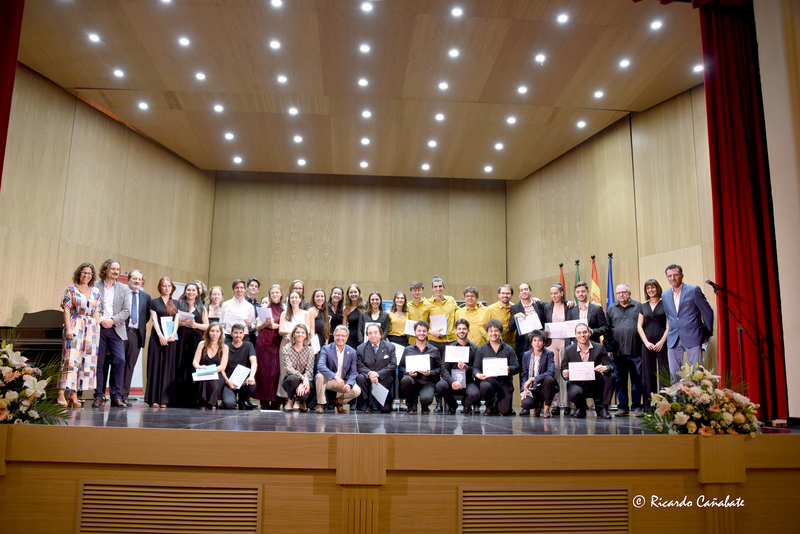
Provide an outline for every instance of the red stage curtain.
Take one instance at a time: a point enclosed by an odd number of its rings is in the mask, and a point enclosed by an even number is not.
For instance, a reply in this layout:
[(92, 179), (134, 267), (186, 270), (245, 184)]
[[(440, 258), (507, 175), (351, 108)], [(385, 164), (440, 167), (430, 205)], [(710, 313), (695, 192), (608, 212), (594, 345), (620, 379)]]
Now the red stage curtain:
[(16, 70), (24, 6), (24, 0), (2, 0), (0, 4), (0, 184), (2, 180), (2, 173), (8, 130), (13, 89)]
[(755, 26), (752, 0), (692, 0), (693, 6), (699, 8), (705, 68), (704, 74), (710, 153), (714, 222), (716, 275), (718, 284), (729, 289), (727, 296), (730, 307), (757, 342), (768, 359), (764, 360), (751, 340), (743, 334), (744, 370), (740, 367), (737, 324), (720, 303), (717, 308), (718, 324), (718, 359), (720, 374), (746, 380), (750, 398), (762, 406), (758, 416), (762, 419), (787, 418), (788, 410), (785, 359), (773, 219), (772, 194), (768, 165)]

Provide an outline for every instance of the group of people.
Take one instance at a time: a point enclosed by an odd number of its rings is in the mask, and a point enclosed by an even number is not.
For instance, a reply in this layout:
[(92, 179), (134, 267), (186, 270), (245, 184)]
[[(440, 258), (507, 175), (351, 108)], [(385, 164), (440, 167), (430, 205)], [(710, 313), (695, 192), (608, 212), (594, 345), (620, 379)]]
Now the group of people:
[[(175, 284), (167, 277), (160, 278), (153, 298), (142, 289), (143, 275), (138, 269), (128, 272), (128, 285), (118, 282), (120, 262), (109, 258), (96, 276), (93, 264), (80, 264), (62, 300), (65, 325), (63, 371), (58, 383), (58, 404), (79, 407), (78, 391), (95, 389), (93, 408), (104, 405), (107, 380), (112, 407), (128, 407), (132, 375), (146, 338), (146, 324), (152, 324), (147, 354), (145, 402), (152, 406), (255, 409), (254, 397), (263, 409), (335, 411), (391, 412), (397, 397), (406, 413), (428, 413), (435, 399), (434, 412), (455, 414), (460, 399), (464, 415), (479, 413), (483, 403), (485, 415), (513, 415), (512, 405), (516, 394), (522, 403), (521, 415), (586, 417), (589, 398), (598, 417), (611, 418), (608, 408), (616, 392), (618, 415), (643, 415), (650, 403), (642, 404), (670, 373), (673, 381), (686, 353), (692, 365), (701, 362), (703, 344), (713, 332), (713, 312), (698, 287), (684, 284), (681, 266), (671, 265), (665, 270), (672, 289), (665, 292), (654, 278), (644, 283), (645, 303), (633, 301), (627, 284), (616, 286), (616, 300), (606, 311), (590, 302), (587, 283), (576, 283), (574, 300), (567, 300), (561, 284), (552, 285), (548, 303), (533, 297), (528, 283), (518, 285), (519, 302), (512, 303), (514, 288), (507, 283), (498, 288), (498, 301), (483, 306), (477, 287), (465, 287), (463, 307), (445, 293), (445, 281), (436, 275), (431, 282), (432, 297), (424, 298), (425, 285), (417, 280), (410, 285), (411, 299), (398, 290), (387, 313), (380, 292), (372, 291), (365, 300), (359, 285), (314, 290), (307, 303), (303, 281), (294, 280), (285, 296), (280, 285), (272, 285), (264, 299), (258, 300), (261, 284), (256, 278), (232, 281), (233, 297), (225, 301), (222, 287), (207, 288), (201, 281), (187, 283), (179, 300), (173, 299)], [(544, 328), (521, 334), (519, 324), (534, 313), (541, 324), (574, 321), (574, 338), (551, 338)], [(570, 363), (592, 361), (594, 376), (570, 380)], [(520, 373), (518, 392), (512, 380)]]

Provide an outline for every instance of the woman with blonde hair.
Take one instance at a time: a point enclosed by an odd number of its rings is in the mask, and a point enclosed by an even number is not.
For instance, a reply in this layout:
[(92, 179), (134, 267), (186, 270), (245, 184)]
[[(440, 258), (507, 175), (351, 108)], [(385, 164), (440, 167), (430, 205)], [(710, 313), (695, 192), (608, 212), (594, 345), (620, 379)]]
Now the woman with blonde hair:
[(287, 410), (291, 409), (292, 403), (299, 403), (298, 407), (301, 412), (307, 412), (306, 403), (311, 393), (311, 387), (315, 370), (313, 369), (314, 357), (313, 349), (309, 346), (309, 333), (307, 327), (303, 324), (298, 324), (293, 327), (290, 337), (292, 341), (282, 349), (282, 357), (286, 371), (286, 377), (281, 385), (288, 395)]

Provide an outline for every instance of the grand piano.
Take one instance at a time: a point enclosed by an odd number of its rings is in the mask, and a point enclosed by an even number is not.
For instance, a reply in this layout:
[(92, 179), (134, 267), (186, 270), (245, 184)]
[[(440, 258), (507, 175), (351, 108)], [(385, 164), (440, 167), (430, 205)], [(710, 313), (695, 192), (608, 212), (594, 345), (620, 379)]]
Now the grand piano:
[(0, 336), (4, 339), (11, 338), (13, 330), (13, 341), (15, 350), (23, 351), (23, 355), (38, 365), (44, 365), (52, 361), (56, 357), (61, 357), (63, 342), (64, 317), (62, 310), (45, 310), (24, 314), (19, 324), (15, 327), (0, 327)]

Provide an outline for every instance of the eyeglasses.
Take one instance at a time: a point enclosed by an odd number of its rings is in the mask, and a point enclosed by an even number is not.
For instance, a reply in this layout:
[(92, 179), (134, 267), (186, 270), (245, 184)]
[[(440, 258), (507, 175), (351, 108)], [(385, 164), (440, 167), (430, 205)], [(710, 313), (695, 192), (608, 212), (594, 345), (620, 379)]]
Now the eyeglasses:
[(92, 272), (80, 271), (80, 274), (83, 275), (91, 276), (95, 273)]

